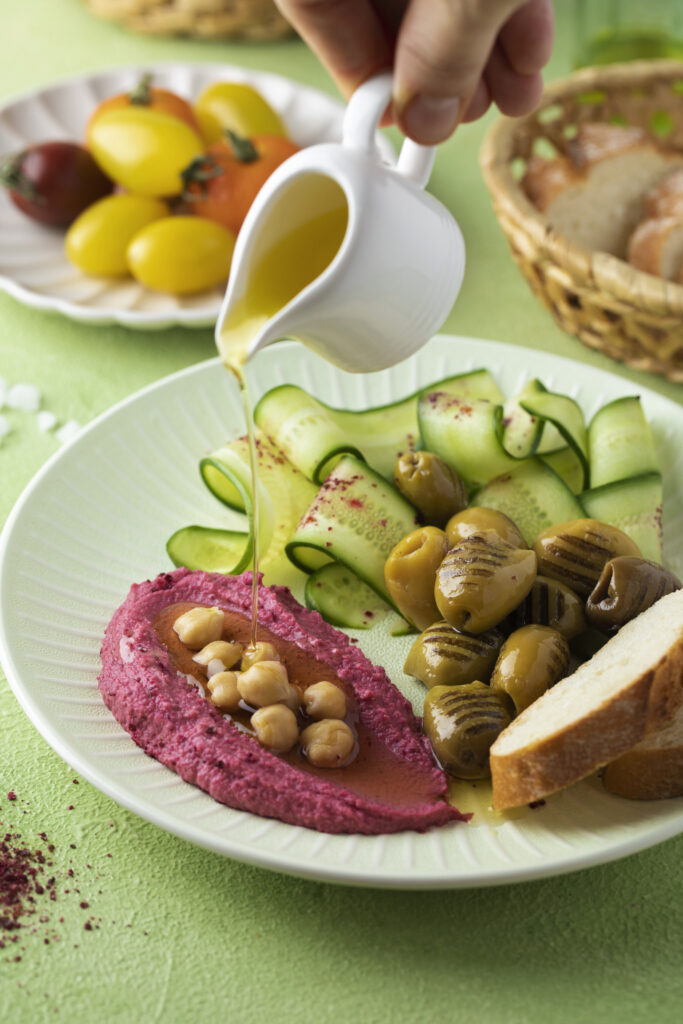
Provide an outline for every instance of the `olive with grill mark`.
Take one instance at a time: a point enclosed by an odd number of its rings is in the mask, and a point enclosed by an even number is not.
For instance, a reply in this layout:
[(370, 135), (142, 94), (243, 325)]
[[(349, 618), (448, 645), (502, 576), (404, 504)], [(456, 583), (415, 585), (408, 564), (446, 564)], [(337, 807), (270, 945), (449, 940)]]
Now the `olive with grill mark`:
[(538, 557), (538, 573), (560, 580), (581, 596), (588, 597), (595, 586), (606, 562), (617, 556), (626, 555), (640, 556), (640, 549), (628, 535), (616, 527), (590, 518), (573, 520), (552, 526), (539, 534), (534, 543), (534, 549)]
[(394, 468), (394, 483), (408, 501), (418, 509), (426, 523), (441, 527), (457, 512), (465, 507), (468, 497), (465, 485), (456, 472), (438, 456), (425, 450), (406, 452), (399, 456)]
[(582, 633), (587, 627), (583, 601), (573, 590), (559, 581), (540, 575), (534, 581), (531, 589), (524, 600), (506, 619), (500, 627), (509, 632), (527, 625), (542, 625), (549, 626), (558, 631), (569, 640)]
[(566, 638), (556, 630), (544, 625), (527, 625), (513, 632), (503, 644), (491, 676), (490, 685), (493, 690), (506, 692), (513, 701), (518, 714), (531, 704), (566, 673), (570, 659), (570, 650)]
[(497, 737), (511, 722), (513, 715), (512, 701), (505, 693), (494, 691), (480, 680), (461, 686), (438, 686), (429, 690), (425, 699), (424, 714), (424, 730), (441, 765), (448, 774), (461, 779), (482, 779), (490, 776), (489, 749)]
[(441, 617), (434, 600), (434, 589), (436, 572), (448, 549), (446, 534), (436, 527), (426, 526), (413, 531), (401, 540), (391, 551), (385, 563), (384, 571), (385, 581), (389, 595), (400, 613), (421, 631)]
[(450, 547), (454, 546), (466, 537), (474, 533), (478, 533), (484, 530), (491, 530), (499, 535), (507, 542), (518, 548), (524, 548), (528, 547), (521, 533), (515, 524), (510, 518), (500, 511), (482, 506), (470, 506), (452, 517), (447, 523), (445, 529)]
[(586, 603), (586, 617), (592, 626), (606, 632), (613, 632), (648, 608), (663, 596), (681, 588), (682, 584), (675, 575), (658, 564), (640, 557), (623, 555), (610, 560), (606, 563), (598, 580)]
[(461, 631), (478, 634), (496, 625), (526, 598), (536, 576), (537, 561), (535, 552), (529, 549), (521, 549), (509, 543), (492, 530), (486, 530), (466, 536), (450, 550), (437, 570), (434, 594), (440, 614), (451, 625)]
[(440, 685), (455, 685), (464, 684), (477, 680), (488, 681), (504, 638), (500, 631), (493, 629), (475, 636), (457, 631), (444, 620), (432, 624), (416, 638), (405, 661), (404, 671), (419, 680), (429, 688)]

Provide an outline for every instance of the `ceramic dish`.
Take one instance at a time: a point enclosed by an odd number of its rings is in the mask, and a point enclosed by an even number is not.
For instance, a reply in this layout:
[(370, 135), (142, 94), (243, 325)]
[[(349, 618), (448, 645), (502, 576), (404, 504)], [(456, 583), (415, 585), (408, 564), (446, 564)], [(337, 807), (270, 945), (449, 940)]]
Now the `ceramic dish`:
[[(69, 79), (14, 99), (0, 109), (0, 158), (36, 142), (60, 139), (81, 140), (88, 117), (103, 98), (132, 89), (144, 72), (152, 73), (155, 85), (173, 90), (187, 98), (195, 98), (207, 84), (223, 79), (251, 83), (283, 117), (292, 138), (301, 146), (340, 140), (344, 104), (314, 89), (273, 74), (220, 64), (179, 64), (165, 63), (136, 68), (115, 69)], [(158, 329), (176, 325), (203, 327), (214, 325), (224, 290), (218, 288), (195, 295), (178, 297), (151, 292), (132, 280), (97, 278), (84, 275), (68, 262), (63, 251), (63, 232), (42, 227), (15, 208), (4, 190), (0, 189), (0, 287), (27, 305), (64, 314), (77, 320), (100, 324), (113, 322), (138, 329)], [(386, 161), (393, 162), (393, 148), (385, 136), (378, 135), (378, 146)]]
[[(110, 715), (97, 688), (100, 643), (106, 623), (132, 584), (170, 568), (164, 542), (175, 529), (191, 522), (229, 525), (231, 516), (202, 488), (196, 466), (200, 456), (243, 430), (238, 401), (229, 377), (214, 359), (167, 378), (111, 409), (50, 460), (27, 488), (9, 518), (0, 542), (0, 650), (9, 682), (30, 719), (58, 753), (104, 793), (160, 827), (207, 848), (260, 866), (327, 881), (404, 888), (473, 887), (517, 881), (570, 871), (618, 858), (683, 831), (683, 800), (631, 802), (610, 795), (591, 779), (548, 800), (545, 806), (499, 822), (477, 814), (470, 825), (457, 824), (422, 834), (409, 832), (385, 837), (333, 836), (236, 811), (219, 804), (143, 753)], [(294, 343), (282, 343), (254, 361), (252, 371), (254, 397), (284, 380), (298, 383), (329, 403), (355, 408), (392, 401), (440, 377), (481, 366), (491, 369), (505, 393), (517, 393), (527, 377), (528, 352), (496, 343), (441, 336), (408, 361), (380, 374), (361, 376), (342, 373)], [(644, 407), (656, 433), (665, 480), (665, 561), (679, 576), (683, 570), (683, 408), (641, 388)], [(624, 380), (557, 357), (533, 352), (534, 371), (546, 385), (576, 396), (589, 416), (600, 405), (631, 390)], [(382, 663), (419, 710), (422, 688), (401, 670), (409, 638), (393, 639), (379, 627), (355, 633), (368, 657)]]

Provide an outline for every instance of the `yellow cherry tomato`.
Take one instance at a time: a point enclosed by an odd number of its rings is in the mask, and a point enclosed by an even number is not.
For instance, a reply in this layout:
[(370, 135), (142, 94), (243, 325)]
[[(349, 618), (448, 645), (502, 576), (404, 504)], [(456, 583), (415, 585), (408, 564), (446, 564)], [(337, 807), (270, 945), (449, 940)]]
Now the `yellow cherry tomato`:
[(203, 151), (203, 143), (195, 131), (177, 117), (146, 107), (129, 106), (102, 112), (89, 126), (87, 143), (96, 161), (110, 178), (128, 190), (139, 195), (159, 197), (178, 195), (182, 190), (181, 171)]
[(134, 277), (145, 286), (156, 291), (180, 295), (202, 291), (227, 280), (235, 242), (235, 235), (220, 225), (208, 220), (191, 216), (175, 216), (156, 221), (141, 230), (130, 243), (127, 254), (129, 268)]
[(65, 252), (68, 260), (86, 274), (109, 276), (126, 276), (129, 272), (126, 254), (129, 244), (141, 229), (152, 222), (168, 215), (168, 206), (163, 202), (154, 198), (122, 194), (117, 194), (100, 200), (88, 207), (71, 225), (65, 236)]
[(262, 134), (288, 136), (287, 129), (279, 115), (256, 89), (246, 83), (228, 82), (216, 82), (206, 87), (199, 96), (194, 105), (194, 112), (200, 124), (206, 143), (211, 144), (223, 138), (224, 129), (229, 128), (240, 136), (249, 137)]

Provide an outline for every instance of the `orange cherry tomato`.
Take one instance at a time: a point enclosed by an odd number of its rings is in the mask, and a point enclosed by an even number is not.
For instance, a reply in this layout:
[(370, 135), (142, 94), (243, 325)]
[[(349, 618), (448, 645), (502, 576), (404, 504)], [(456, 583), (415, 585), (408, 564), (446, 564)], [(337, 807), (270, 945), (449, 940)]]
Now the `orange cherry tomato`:
[(299, 150), (297, 145), (283, 136), (271, 135), (256, 135), (249, 139), (241, 137), (228, 130), (225, 139), (211, 145), (203, 156), (199, 157), (186, 168), (182, 175), (185, 185), (183, 197), (194, 214), (215, 221), (237, 234), (253, 200), (271, 173), (283, 162)]
[(151, 86), (152, 75), (143, 75), (136, 87), (128, 93), (121, 93), (108, 98), (101, 102), (90, 117), (86, 130), (86, 142), (89, 139), (93, 123), (103, 112), (130, 106), (144, 107), (174, 116), (185, 122), (194, 131), (201, 137), (201, 130), (199, 122), (190, 103), (175, 93), (165, 89)]

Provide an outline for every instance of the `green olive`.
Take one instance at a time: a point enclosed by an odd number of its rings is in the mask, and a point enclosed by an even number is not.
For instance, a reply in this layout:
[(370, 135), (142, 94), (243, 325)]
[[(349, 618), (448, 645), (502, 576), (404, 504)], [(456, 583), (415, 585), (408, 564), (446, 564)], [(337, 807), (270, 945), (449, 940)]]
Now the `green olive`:
[(525, 599), (506, 619), (501, 628), (511, 631), (526, 625), (535, 624), (549, 626), (557, 630), (569, 640), (585, 631), (587, 625), (582, 598), (560, 581), (539, 575), (534, 582), (531, 589)]
[(408, 654), (404, 667), (406, 673), (418, 679), (429, 688), (439, 685), (455, 685), (464, 684), (477, 680), (488, 681), (504, 638), (501, 632), (494, 629), (475, 636), (459, 632), (443, 620), (428, 626), (414, 642)]
[(534, 542), (534, 549), (538, 557), (538, 573), (560, 580), (581, 596), (587, 597), (595, 586), (606, 562), (619, 555), (640, 555), (640, 549), (627, 534), (612, 525), (588, 518), (574, 520), (551, 526), (541, 533)]
[(609, 632), (613, 632), (651, 606), (661, 597), (681, 588), (681, 583), (676, 576), (658, 564), (640, 557), (621, 556), (606, 562), (598, 580), (586, 603), (586, 616), (590, 624), (596, 628)]
[(472, 534), (459, 541), (448, 553), (436, 572), (435, 599), (441, 616), (458, 630), (478, 634), (496, 625), (526, 597), (536, 576), (536, 554), (529, 549), (521, 549), (507, 542), (496, 533), (490, 530)]
[(491, 530), (498, 534), (507, 542), (518, 548), (524, 548), (528, 547), (521, 533), (513, 521), (502, 512), (483, 506), (471, 506), (453, 516), (447, 523), (445, 529), (451, 547), (469, 535), (486, 530)]
[(429, 690), (425, 699), (423, 727), (438, 760), (447, 774), (464, 779), (480, 779), (489, 777), (489, 749), (500, 733), (507, 727), (513, 716), (513, 705), (507, 694), (493, 690), (481, 681), (475, 681), (466, 685), (456, 686), (438, 686)]
[(442, 528), (450, 517), (467, 505), (467, 491), (465, 485), (456, 472), (438, 456), (429, 451), (408, 451), (398, 457), (394, 469), (394, 483), (408, 501), (412, 503), (421, 513), (425, 522)]
[(444, 531), (432, 526), (425, 526), (411, 532), (396, 545), (388, 556), (384, 569), (385, 581), (390, 597), (401, 614), (421, 631), (441, 617), (435, 602), (434, 589), (436, 572), (449, 547)]
[(491, 677), (491, 689), (507, 693), (513, 701), (518, 714), (531, 704), (566, 673), (570, 659), (569, 645), (565, 637), (555, 629), (541, 625), (527, 625), (513, 632), (503, 644)]

